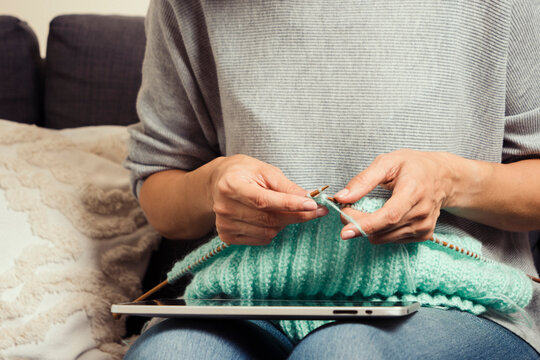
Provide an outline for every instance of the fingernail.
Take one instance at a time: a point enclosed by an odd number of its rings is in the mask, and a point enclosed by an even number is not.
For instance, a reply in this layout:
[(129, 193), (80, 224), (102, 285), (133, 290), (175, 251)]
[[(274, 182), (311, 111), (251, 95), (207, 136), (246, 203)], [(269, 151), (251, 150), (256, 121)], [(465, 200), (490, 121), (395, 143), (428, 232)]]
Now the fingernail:
[(342, 197), (346, 196), (349, 192), (349, 190), (345, 188), (345, 189), (340, 190), (339, 192), (334, 195), (334, 197)]
[(355, 232), (352, 230), (346, 230), (341, 233), (341, 236), (343, 240), (347, 240), (352, 238), (355, 237)]
[(304, 210), (308, 211), (315, 210), (316, 210), (318, 206), (316, 202), (311, 200), (307, 200), (309, 201), (305, 201), (303, 205), (304, 205)]
[(320, 217), (324, 216), (328, 214), (328, 209), (325, 207), (319, 207), (316, 212), (316, 216), (319, 217)]

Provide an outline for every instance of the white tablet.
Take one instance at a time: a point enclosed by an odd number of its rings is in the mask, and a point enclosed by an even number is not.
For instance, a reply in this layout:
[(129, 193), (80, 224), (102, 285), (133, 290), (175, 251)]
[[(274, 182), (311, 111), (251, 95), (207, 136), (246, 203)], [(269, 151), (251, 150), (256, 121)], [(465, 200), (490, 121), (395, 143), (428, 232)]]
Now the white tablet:
[(160, 299), (146, 301), (116, 304), (112, 305), (111, 310), (112, 314), (123, 314), (153, 317), (227, 318), (256, 319), (328, 319), (390, 317), (406, 316), (419, 310), (420, 304), (416, 302), (402, 302), (386, 301), (374, 302), (342, 300), (254, 300), (232, 299)]

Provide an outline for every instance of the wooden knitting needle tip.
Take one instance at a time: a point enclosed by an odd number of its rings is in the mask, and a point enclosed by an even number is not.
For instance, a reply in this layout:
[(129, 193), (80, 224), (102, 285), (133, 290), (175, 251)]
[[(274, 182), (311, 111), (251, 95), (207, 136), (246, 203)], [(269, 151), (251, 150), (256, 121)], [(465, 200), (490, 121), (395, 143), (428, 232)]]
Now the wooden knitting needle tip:
[(312, 197), (314, 197), (318, 195), (323, 191), (327, 189), (329, 186), (330, 185), (326, 185), (324, 186), (320, 189), (315, 190), (310, 193), (309, 195)]
[[(142, 301), (161, 289), (167, 285), (168, 285), (168, 280), (165, 280), (159, 284), (142, 295), (134, 300), (132, 301), (135, 302)], [(117, 320), (119, 319), (121, 315), (119, 314), (113, 313), (113, 318)]]

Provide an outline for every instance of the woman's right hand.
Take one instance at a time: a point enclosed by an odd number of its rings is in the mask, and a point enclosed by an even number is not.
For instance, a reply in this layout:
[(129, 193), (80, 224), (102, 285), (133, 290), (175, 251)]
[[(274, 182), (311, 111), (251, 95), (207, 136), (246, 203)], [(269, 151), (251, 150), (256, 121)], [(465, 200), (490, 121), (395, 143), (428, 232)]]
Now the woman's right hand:
[(234, 155), (229, 157), (223, 157), (212, 173), (211, 192), (216, 228), (221, 240), (229, 244), (254, 245), (267, 245), (288, 224), (308, 221), (326, 215), (329, 211), (324, 207), (318, 206), (313, 200), (306, 197), (307, 192), (284, 176), (280, 169), (251, 157), (244, 155)]

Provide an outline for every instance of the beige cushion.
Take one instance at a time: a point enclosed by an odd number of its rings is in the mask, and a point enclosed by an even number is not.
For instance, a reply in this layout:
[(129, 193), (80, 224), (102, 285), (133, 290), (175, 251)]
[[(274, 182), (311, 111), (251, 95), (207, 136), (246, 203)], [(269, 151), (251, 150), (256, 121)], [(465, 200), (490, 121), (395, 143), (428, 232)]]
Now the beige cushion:
[(147, 223), (129, 188), (129, 173), (121, 166), (126, 154), (127, 129), (119, 126), (88, 127), (66, 130), (51, 130), (0, 120), (0, 358), (81, 359), (102, 359), (121, 358), (128, 347), (121, 341), (125, 331), (125, 320), (113, 320), (109, 310), (112, 303), (131, 300), (140, 294), (140, 282), (146, 268), (151, 250), (158, 244), (159, 236)]

